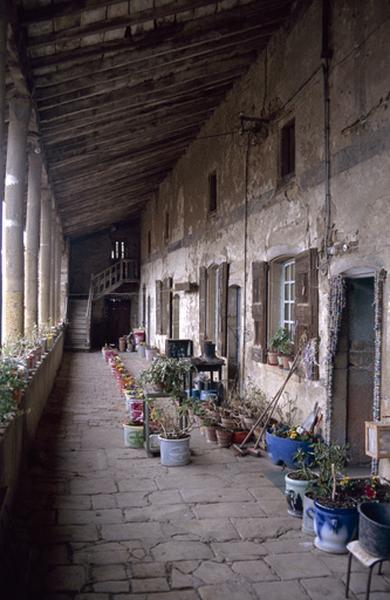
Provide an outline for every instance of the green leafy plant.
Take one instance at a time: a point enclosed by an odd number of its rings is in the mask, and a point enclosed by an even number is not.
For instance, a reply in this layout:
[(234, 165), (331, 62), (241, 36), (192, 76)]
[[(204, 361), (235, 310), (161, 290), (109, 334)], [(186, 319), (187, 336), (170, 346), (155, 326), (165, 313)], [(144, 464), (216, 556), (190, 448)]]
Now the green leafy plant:
[(143, 371), (139, 378), (140, 385), (158, 385), (162, 387), (164, 392), (175, 398), (179, 398), (183, 396), (183, 392), (185, 379), (192, 371), (197, 371), (189, 359), (177, 359), (173, 358), (159, 357), (153, 361), (149, 368)]
[(294, 456), (294, 461), (297, 467), (293, 472), (289, 473), (289, 477), (299, 480), (306, 481), (316, 481), (318, 477), (317, 473), (312, 469), (316, 467), (313, 459), (315, 454), (311, 451), (306, 451), (301, 448), (299, 448)]
[(337, 486), (337, 480), (342, 480), (345, 476), (345, 470), (348, 460), (348, 446), (318, 441), (313, 447), (313, 459), (318, 470), (318, 477), (311, 490), (316, 498), (331, 498), (335, 499), (335, 490)]
[(289, 339), (287, 339), (280, 344), (279, 349), (279, 350), (283, 355), (288, 356), (292, 356), (294, 353), (294, 346), (293, 342)]
[(279, 327), (269, 341), (269, 350), (272, 352), (282, 352), (281, 347), (286, 343), (290, 341), (288, 331), (283, 327)]
[(176, 401), (168, 406), (155, 405), (154, 401), (150, 400), (151, 409), (150, 412), (150, 418), (154, 426), (159, 432), (164, 439), (181, 439), (188, 436), (194, 424), (194, 423), (190, 416), (190, 409), (193, 403), (189, 400)]

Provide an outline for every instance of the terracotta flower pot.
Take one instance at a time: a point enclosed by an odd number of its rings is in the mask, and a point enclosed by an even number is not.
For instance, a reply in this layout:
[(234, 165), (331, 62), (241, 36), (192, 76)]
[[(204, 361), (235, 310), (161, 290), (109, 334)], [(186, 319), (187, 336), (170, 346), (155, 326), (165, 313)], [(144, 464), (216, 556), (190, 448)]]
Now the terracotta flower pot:
[(276, 352), (268, 351), (268, 364), (273, 366), (277, 366), (278, 364), (278, 353)]
[(217, 442), (220, 447), (224, 447), (225, 448), (229, 447), (232, 443), (233, 433), (230, 431), (221, 428), (217, 428), (216, 431)]
[(210, 426), (205, 425), (204, 428), (207, 442), (212, 443), (214, 442), (215, 443), (217, 442), (216, 431), (216, 425)]
[(233, 432), (233, 436), (232, 443), (237, 444), (241, 444), (244, 440), (246, 437), (248, 433), (248, 431), (244, 430), (242, 431), (235, 431)]

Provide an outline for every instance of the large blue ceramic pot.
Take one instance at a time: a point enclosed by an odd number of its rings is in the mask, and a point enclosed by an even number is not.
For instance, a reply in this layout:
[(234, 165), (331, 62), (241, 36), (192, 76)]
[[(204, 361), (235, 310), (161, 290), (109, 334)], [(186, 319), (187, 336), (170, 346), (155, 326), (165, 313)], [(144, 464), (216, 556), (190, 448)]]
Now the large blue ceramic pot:
[(357, 538), (358, 532), (358, 511), (356, 507), (350, 508), (333, 508), (322, 505), (319, 500), (315, 500), (314, 505), (314, 524), (315, 538), (314, 543), (317, 548), (324, 551), (337, 554), (343, 554), (347, 553), (346, 545), (351, 541)]
[(284, 438), (273, 434), (269, 432), (266, 432), (266, 442), (267, 452), (270, 459), (274, 464), (279, 465), (285, 464), (289, 469), (293, 469), (297, 466), (294, 461), (294, 457), (298, 449), (302, 448), (305, 452), (309, 452), (312, 446), (312, 442), (295, 441), (289, 438)]

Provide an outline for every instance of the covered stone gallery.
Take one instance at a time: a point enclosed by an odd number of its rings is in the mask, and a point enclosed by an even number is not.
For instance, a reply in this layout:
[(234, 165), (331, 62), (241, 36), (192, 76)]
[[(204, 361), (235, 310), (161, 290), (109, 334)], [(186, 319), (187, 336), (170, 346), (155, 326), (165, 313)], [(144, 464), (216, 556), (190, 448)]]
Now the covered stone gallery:
[[(271, 598), (343, 598), (346, 560), (318, 551), (298, 520), (287, 515), (283, 493), (283, 473), (265, 457), (243, 456), (206, 442), (198, 430), (193, 435), (191, 464), (173, 470), (138, 449), (123, 448), (123, 401), (99, 350), (107, 344), (134, 351), (119, 354), (128, 382), (150, 364), (142, 354), (165, 355), (168, 340), (186, 340), (199, 367), (211, 342), (215, 347), (222, 386), (211, 389), (227, 404), (259, 406), (270, 401), (290, 373), (277, 418), (284, 423), (293, 415), (288, 431), (293, 433), (315, 410), (317, 433), (327, 443), (349, 446), (351, 472), (390, 481), (388, 434), (390, 420), (389, 371), (389, 161), (390, 7), (385, 0), (368, 3), (351, 0), (2, 0), (0, 4), (0, 166), (2, 225), (0, 407), (0, 573), (9, 599), (76, 600)], [(371, 599), (380, 600), (390, 592), (390, 570), (384, 565), (384, 576), (373, 576)], [(351, 578), (351, 596), (362, 598), (366, 582), (363, 568)]]

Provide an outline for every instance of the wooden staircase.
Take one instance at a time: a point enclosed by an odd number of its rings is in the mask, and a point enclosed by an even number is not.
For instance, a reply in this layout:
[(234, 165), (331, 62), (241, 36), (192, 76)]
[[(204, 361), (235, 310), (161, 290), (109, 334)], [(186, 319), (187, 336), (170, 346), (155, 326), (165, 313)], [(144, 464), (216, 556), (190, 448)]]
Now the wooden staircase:
[(75, 350), (89, 350), (91, 346), (90, 341), (90, 333), (93, 301), (113, 292), (126, 283), (138, 283), (139, 279), (138, 270), (138, 261), (130, 259), (122, 259), (99, 273), (91, 276), (90, 288), (88, 298), (77, 296), (70, 296), (68, 304), (68, 324), (65, 348)]
[(74, 297), (70, 296), (68, 303), (68, 325), (66, 334), (65, 345), (66, 349), (79, 350), (89, 350), (90, 348), (87, 320), (86, 316), (87, 312), (88, 299), (81, 297)]

